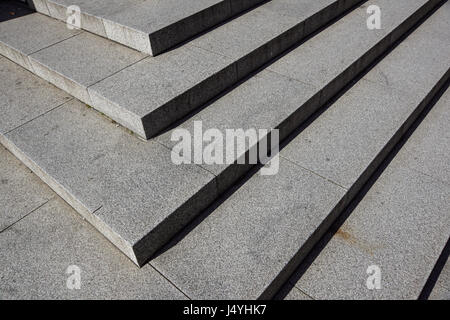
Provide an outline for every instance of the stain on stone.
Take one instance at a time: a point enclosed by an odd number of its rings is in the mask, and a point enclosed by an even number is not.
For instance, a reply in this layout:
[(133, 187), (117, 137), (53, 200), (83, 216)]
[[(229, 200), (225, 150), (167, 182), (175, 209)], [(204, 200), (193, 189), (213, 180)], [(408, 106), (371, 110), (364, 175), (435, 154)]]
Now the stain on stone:
[(8, 179), (1, 179), (0, 182), (0, 184), (7, 184), (9, 182)]
[(377, 245), (375, 246), (364, 242), (358, 239), (354, 236), (348, 231), (346, 231), (340, 228), (336, 233), (336, 236), (342, 239), (352, 245), (357, 247), (362, 251), (372, 256), (374, 255), (375, 250), (380, 248), (381, 246)]

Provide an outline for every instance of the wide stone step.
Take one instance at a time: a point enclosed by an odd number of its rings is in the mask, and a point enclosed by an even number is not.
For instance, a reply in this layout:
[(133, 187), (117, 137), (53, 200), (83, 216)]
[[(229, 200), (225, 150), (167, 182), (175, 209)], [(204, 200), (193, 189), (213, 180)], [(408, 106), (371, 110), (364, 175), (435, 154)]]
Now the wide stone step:
[(31, 0), (36, 10), (41, 13), (66, 22), (74, 13), (73, 6), (77, 6), (80, 11), (80, 28), (117, 42), (137, 50), (154, 56), (248, 9), (261, 3), (266, 0), (148, 0)]
[[(354, 197), (421, 112), (441, 88), (449, 84), (450, 46), (448, 34), (449, 8), (446, 4), (358, 82), (297, 135), (280, 153), (280, 172), (273, 176), (253, 175), (217, 206), (213, 212), (206, 214), (188, 228), (189, 232), (178, 236), (151, 263), (192, 299), (251, 299), (272, 297), (293, 272), (305, 256)], [(306, 292), (313, 297), (332, 298), (341, 284), (342, 274), (348, 279), (356, 274), (350, 285), (357, 282), (363, 287), (367, 275), (362, 278), (371, 262), (382, 265), (383, 270), (422, 266), (424, 260), (404, 261), (399, 254), (387, 264), (367, 256), (367, 260), (358, 260), (362, 268), (352, 273), (339, 268), (353, 258), (351, 250), (363, 250), (367, 247), (380, 255), (391, 253), (385, 242), (392, 238), (378, 238), (380, 234), (385, 237), (391, 229), (393, 238), (399, 235), (397, 248), (409, 251), (409, 234), (420, 252), (427, 252), (435, 258), (447, 240), (449, 228), (448, 206), (444, 206), (449, 195), (447, 186), (422, 174), (419, 179), (403, 181), (409, 188), (392, 187), (386, 190), (381, 186), (372, 207), (366, 212), (367, 205), (360, 209), (365, 218), (358, 217), (359, 227), (347, 232), (355, 236), (355, 243), (346, 245), (351, 249), (344, 252), (334, 246), (327, 251), (327, 259), (320, 260), (319, 272), (314, 272), (308, 279)], [(439, 169), (446, 170), (448, 156), (445, 147), (448, 143), (447, 134), (443, 137), (436, 133), (442, 143), (434, 148), (439, 151), (436, 161), (438, 167), (427, 173), (439, 178)], [(408, 208), (416, 208), (421, 202), (415, 202), (414, 193), (406, 194), (407, 190), (424, 191), (426, 196), (433, 199), (433, 213), (421, 206), (420, 213), (409, 216)], [(418, 153), (413, 150), (411, 154), (418, 155), (414, 166), (420, 170), (423, 161), (428, 161), (427, 151)], [(406, 208), (390, 207), (389, 198), (401, 201), (411, 201)], [(380, 246), (367, 238), (381, 240)], [(419, 186), (427, 180), (431, 186)], [(420, 236), (417, 232), (424, 221)], [(436, 238), (428, 239), (431, 231)], [(448, 124), (448, 116), (441, 123)], [(429, 146), (430, 139), (422, 143)], [(319, 288), (321, 295), (314, 295)], [(434, 264), (427, 263), (430, 270)], [(333, 52), (340, 52), (336, 46)]]
[[(139, 140), (76, 101), (48, 103), (49, 89), (34, 76), (27, 75), (39, 90), (31, 91), (25, 89), (31, 87), (22, 80), (27, 73), (3, 59), (4, 71), (1, 79), (10, 79), (2, 84), (14, 91), (4, 101), (1, 112), (16, 121), (16, 125), (1, 127), (3, 143), (59, 194), (136, 263), (141, 265), (158, 249), (222, 193), (235, 183), (251, 166), (234, 164), (222, 165), (187, 165), (176, 166), (172, 163), (171, 150), (173, 144), (167, 134), (147, 142)], [(385, 20), (385, 29), (363, 34), (349, 42), (340, 41), (339, 58), (334, 57), (325, 62), (309, 64), (311, 68), (333, 70), (325, 87), (318, 88), (268, 70), (262, 72), (220, 99), (198, 114), (204, 122), (205, 127), (222, 129), (228, 123), (230, 128), (280, 128), (284, 137), (320, 106), (321, 97), (332, 92), (330, 85), (334, 88), (346, 86), (345, 79), (335, 83), (346, 70), (352, 70), (353, 77), (376, 58), (375, 52), (382, 53), (403, 32), (429, 10), (435, 2), (426, 0), (411, 6), (407, 0), (394, 2), (385, 1), (384, 5), (395, 13)], [(353, 12), (341, 21), (310, 40), (315, 45), (307, 51), (318, 57), (323, 51), (323, 37), (327, 35), (332, 39), (346, 36), (359, 27), (367, 33), (365, 7)], [(20, 107), (20, 100), (33, 101), (30, 114)], [(288, 55), (276, 63), (284, 64)], [(18, 83), (23, 85), (12, 86), (7, 83)]]
[(36, 14), (0, 23), (0, 53), (6, 56), (111, 118), (142, 137), (150, 138), (210, 100), (323, 25), (344, 12), (361, 0), (307, 0), (301, 1), (273, 0), (229, 22), (182, 46), (156, 57), (151, 57), (87, 32), (69, 30), (62, 24), (50, 18)]

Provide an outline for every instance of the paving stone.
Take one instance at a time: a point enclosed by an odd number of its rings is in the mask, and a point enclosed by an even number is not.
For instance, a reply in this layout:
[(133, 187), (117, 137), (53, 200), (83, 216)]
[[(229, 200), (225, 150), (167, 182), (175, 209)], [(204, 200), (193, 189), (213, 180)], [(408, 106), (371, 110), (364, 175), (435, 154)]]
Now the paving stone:
[(0, 233), (30, 213), (44, 204), (54, 196), (50, 189), (42, 185), (38, 178), (35, 176), (11, 154), (2, 146), (0, 146), (0, 226)]
[(155, 1), (151, 0), (114, 0), (107, 3), (100, 0), (47, 0), (47, 7), (42, 12), (63, 21), (67, 19), (66, 11), (68, 6), (73, 5), (80, 7), (82, 28), (138, 50), (149, 54), (156, 55), (185, 40), (249, 8), (262, 2), (264, 0), (250, 0), (246, 1), (236, 0), (186, 0), (181, 2), (176, 0)]
[[(417, 299), (418, 295), (417, 289), (424, 283), (417, 279), (415, 275), (406, 274), (398, 271), (396, 267), (389, 264), (384, 264), (375, 257), (361, 253), (356, 247), (342, 240), (337, 240), (327, 244), (326, 248), (297, 283), (296, 286), (308, 295), (317, 300), (384, 300)], [(367, 279), (371, 275), (367, 273), (369, 266), (378, 266), (381, 270), (381, 289), (370, 290), (367, 286)]]
[[(181, 2), (176, 0), (167, 0), (163, 1), (147, 1), (119, 12), (111, 16), (104, 20), (104, 24), (107, 36), (111, 39), (152, 55), (156, 55), (178, 43), (183, 41), (196, 34), (205, 30), (226, 19), (231, 16), (231, 9), (229, 1), (217, 0), (186, 0)], [(139, 34), (136, 34), (135, 30), (139, 30)]]
[(433, 289), (433, 290), (428, 299), (431, 300), (450, 300), (450, 290), (447, 289), (439, 285), (436, 285)]
[(83, 0), (45, 0), (46, 2), (48, 13), (37, 10), (37, 11), (63, 21), (66, 21), (68, 16), (67, 13), (68, 7), (74, 5), (80, 7), (81, 19), (80, 18), (81, 25), (81, 29), (86, 30), (104, 37), (107, 37), (103, 21), (103, 18), (107, 17), (115, 13), (123, 11), (130, 7), (144, 2), (146, 0), (108, 0), (107, 2), (103, 1)]
[(30, 60), (34, 70), (37, 75), (59, 87), (84, 102), (90, 105), (92, 104), (87, 91), (87, 87), (97, 82), (146, 57), (146, 55), (91, 34), (84, 32), (82, 33), (31, 55)]
[(0, 53), (29, 70), (32, 70), (28, 59), (28, 55), (78, 34), (80, 31), (74, 30), (70, 30), (61, 26), (61, 23), (55, 20), (37, 13), (33, 13), (19, 18), (6, 21), (0, 23)]
[(305, 241), (312, 236), (315, 230), (344, 194), (345, 190), (286, 161), (281, 161), (280, 172), (274, 176), (266, 176), (256, 175), (235, 192), (210, 215), (179, 241), (153, 260), (152, 264), (190, 297), (196, 299), (255, 299), (261, 295), (297, 252)]
[(337, 101), (288, 145), (281, 153), (282, 156), (322, 176), (327, 178), (344, 187), (349, 188), (353, 185), (410, 115), (421, 101), (422, 97), (406, 95), (380, 85), (369, 82), (363, 79)]
[[(187, 299), (184, 295), (149, 265), (141, 269), (137, 268), (134, 264), (116, 250), (107, 240), (85, 221), (81, 221), (80, 217), (65, 203), (60, 198), (55, 198), (10, 228), (0, 234), (0, 298), (6, 300), (15, 299)], [(79, 290), (67, 288), (67, 280), (72, 275), (67, 273), (69, 266), (75, 266), (81, 269), (81, 286)], [(45, 186), (33, 187), (34, 192)], [(1, 199), (2, 206), (8, 204)]]
[(0, 57), (0, 77), (2, 80), (0, 83), (0, 92), (1, 96), (0, 105), (0, 134), (4, 134), (54, 108), (72, 99), (69, 95), (56, 88), (12, 62), (5, 58)]
[(77, 101), (73, 101), (9, 133), (1, 140), (4, 144), (58, 193), (136, 263), (140, 265), (164, 242), (217, 196), (214, 176), (206, 171), (194, 165), (175, 166), (171, 160), (170, 151), (156, 142), (143, 142), (87, 108)]
[[(445, 214), (448, 210), (447, 200), (450, 192), (448, 187), (414, 171), (406, 170), (395, 164), (389, 166), (314, 262), (297, 283), (297, 287), (315, 299), (364, 299), (368, 298), (387, 299), (417, 299), (431, 272), (448, 238), (450, 231), (450, 220)], [(368, 276), (364, 273), (371, 264), (381, 267), (382, 277), (382, 289), (378, 291), (368, 290), (364, 283)]]
[(439, 276), (438, 283), (438, 284), (447, 289), (450, 290), (450, 263), (448, 258), (447, 261)]
[(49, 11), (47, 5), (47, 0), (29, 0), (28, 2), (33, 9), (44, 14), (49, 15)]
[[(406, 41), (401, 44), (402, 50), (397, 50), (388, 55), (385, 59), (387, 63), (391, 62), (389, 70), (381, 67), (377, 67), (368, 75), (366, 79), (380, 83), (392, 88), (396, 88), (408, 94), (424, 93), (428, 92), (427, 88), (435, 84), (441, 72), (443, 66), (450, 66), (450, 42), (441, 36), (441, 21), (447, 21), (450, 16), (449, 3), (447, 3), (431, 17), (420, 26), (420, 36), (415, 36), (413, 42)], [(414, 64), (401, 58), (404, 51), (409, 51), (416, 56), (422, 56), (422, 58), (417, 60)], [(435, 47), (439, 46), (440, 50), (434, 51), (432, 55), (424, 55), (430, 47)]]
[[(400, 34), (397, 30), (403, 32), (412, 25), (409, 21), (411, 16), (418, 11), (426, 3), (432, 3), (425, 0), (407, 0), (393, 1), (384, 0), (380, 1), (370, 1), (329, 27), (326, 31), (318, 34), (291, 52), (286, 56), (270, 65), (269, 69), (323, 89), (322, 94), (322, 104), (342, 89), (342, 84), (350, 81), (356, 74), (360, 72), (392, 43), (394, 36), (398, 38)], [(383, 24), (381, 30), (369, 30), (366, 23), (368, 16), (366, 12), (367, 6), (374, 4), (379, 5), (383, 13), (382, 20)], [(332, 85), (327, 85), (333, 80)], [(349, 29), (354, 30), (349, 33)]]
[[(410, 168), (430, 176), (434, 179), (438, 180), (450, 185), (450, 164), (448, 161), (447, 148), (450, 144), (450, 135), (447, 129), (450, 118), (450, 114), (447, 110), (450, 105), (450, 93), (449, 89), (439, 100), (433, 108), (433, 112), (427, 115), (427, 121), (424, 121), (416, 130), (417, 133), (409, 138), (409, 147), (396, 157)], [(433, 157), (429, 156), (433, 153)]]
[(291, 291), (288, 293), (284, 299), (285, 300), (293, 300), (300, 301), (312, 300), (312, 298), (308, 296), (301, 291), (295, 287), (293, 287)]
[[(149, 137), (191, 110), (194, 106), (207, 101), (211, 95), (219, 93), (224, 86), (228, 86), (236, 81), (235, 69), (228, 67), (232, 62), (229, 58), (191, 46), (186, 46), (161, 56), (148, 58), (133, 65), (90, 87), (89, 92), (97, 109), (109, 115), (117, 113), (121, 116), (112, 118), (121, 123), (122, 114), (132, 114), (139, 127), (132, 127), (130, 123), (126, 123), (133, 131), (144, 137)], [(210, 80), (205, 83), (205, 78)]]

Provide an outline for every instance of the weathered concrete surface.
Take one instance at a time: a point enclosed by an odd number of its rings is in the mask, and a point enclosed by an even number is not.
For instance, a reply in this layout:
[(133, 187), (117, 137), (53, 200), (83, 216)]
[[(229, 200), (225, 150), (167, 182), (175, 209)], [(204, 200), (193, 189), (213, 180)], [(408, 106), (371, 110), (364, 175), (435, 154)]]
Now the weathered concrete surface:
[(15, 223), (26, 216), (31, 212), (39, 208), (55, 196), (48, 187), (42, 185), (42, 182), (27, 168), (22, 164), (2, 146), (0, 146), (0, 233), (12, 226)]
[(70, 30), (63, 26), (60, 22), (37, 13), (33, 13), (19, 18), (6, 21), (0, 23), (0, 53), (15, 62), (27, 69), (33, 71), (28, 56), (33, 53), (78, 34), (80, 31), (74, 30)]

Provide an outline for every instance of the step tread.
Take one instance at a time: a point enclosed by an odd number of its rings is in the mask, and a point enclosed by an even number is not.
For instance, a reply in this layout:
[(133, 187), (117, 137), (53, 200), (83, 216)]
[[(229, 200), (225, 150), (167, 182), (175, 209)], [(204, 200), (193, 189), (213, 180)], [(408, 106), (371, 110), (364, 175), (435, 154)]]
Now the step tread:
[[(449, 106), (450, 102), (450, 90), (447, 90), (368, 192), (339, 230), (330, 240), (311, 266), (296, 284), (301, 290), (316, 299), (417, 299), (430, 275), (435, 264), (447, 242), (450, 231), (450, 218), (448, 214), (449, 184), (450, 171), (446, 170), (439, 172), (435, 171), (439, 159), (448, 165), (450, 159), (446, 150), (450, 141), (450, 136), (447, 129), (450, 118)], [(366, 270), (369, 265), (377, 265), (381, 268), (382, 290), (368, 290), (365, 283), (367, 277)], [(425, 152), (430, 162), (415, 157), (416, 152), (423, 155)]]
[(118, 42), (145, 53), (156, 55), (169, 48), (245, 10), (262, 2), (264, 0), (186, 0), (182, 1), (176, 0), (116, 0), (112, 1), (92, 0), (44, 0), (46, 4), (39, 12), (46, 14), (63, 21), (67, 20), (67, 8), (74, 5), (78, 6), (82, 12), (81, 21), (83, 29)]
[[(290, 263), (305, 256), (313, 242), (319, 240), (320, 230), (325, 231), (332, 220), (327, 220), (341, 210), (355, 194), (354, 186), (361, 186), (370, 175), (364, 173), (376, 163), (380, 162), (387, 152), (383, 149), (401, 136), (396, 132), (409, 121), (409, 117), (422, 107), (426, 95), (414, 94), (416, 87), (409, 87), (409, 95), (399, 90), (387, 88), (381, 84), (362, 79), (352, 88), (292, 141), (281, 152), (281, 166), (279, 174), (271, 177), (254, 175), (187, 234), (180, 236), (151, 262), (157, 269), (191, 297), (195, 299), (253, 299), (273, 295), (277, 285), (273, 281), (280, 281), (279, 275), (294, 267)], [(368, 76), (377, 70), (388, 74), (393, 67), (405, 60), (410, 61), (405, 77), (417, 80), (416, 86), (432, 91), (435, 84), (444, 77), (450, 63), (439, 64), (440, 70), (432, 69), (436, 82), (432, 83), (419, 76), (421, 72), (413, 67), (443, 54), (449, 56), (449, 45), (428, 36), (428, 28), (433, 29), (440, 23), (433, 23), (443, 18), (438, 13), (422, 26), (390, 55), (402, 58), (382, 60)], [(333, 175), (315, 173), (315, 163), (298, 163), (295, 156), (305, 154), (305, 147), (320, 153), (327, 138), (337, 145), (328, 150), (332, 155), (315, 159), (322, 165), (333, 167), (333, 160), (345, 167), (349, 162), (354, 164), (353, 182), (345, 189), (332, 182)], [(428, 49), (412, 51), (409, 49), (425, 40), (429, 41)], [(364, 137), (365, 147), (361, 148), (360, 137)], [(361, 123), (354, 129), (355, 118)], [(342, 131), (331, 131), (337, 127), (342, 127)], [(360, 115), (369, 109), (369, 116)], [(353, 137), (346, 134), (353, 131)]]

